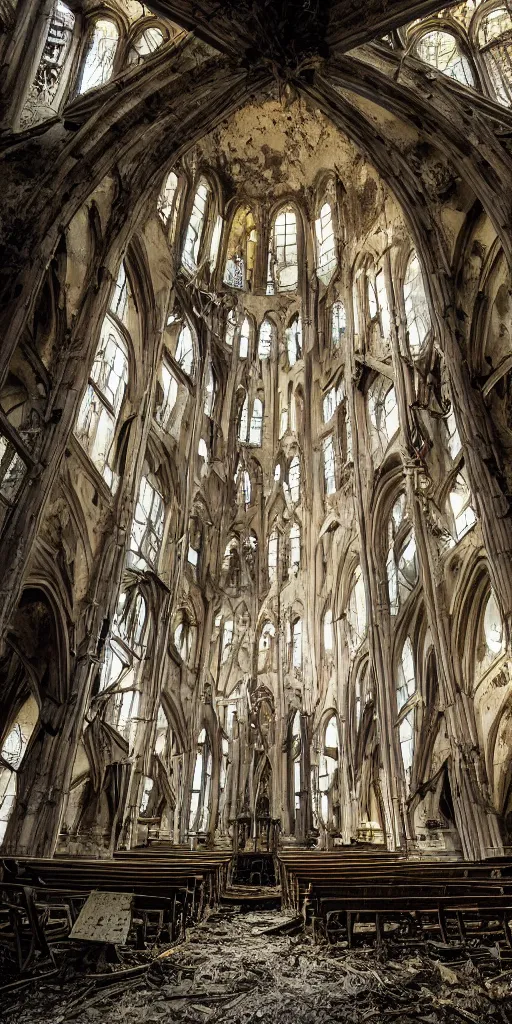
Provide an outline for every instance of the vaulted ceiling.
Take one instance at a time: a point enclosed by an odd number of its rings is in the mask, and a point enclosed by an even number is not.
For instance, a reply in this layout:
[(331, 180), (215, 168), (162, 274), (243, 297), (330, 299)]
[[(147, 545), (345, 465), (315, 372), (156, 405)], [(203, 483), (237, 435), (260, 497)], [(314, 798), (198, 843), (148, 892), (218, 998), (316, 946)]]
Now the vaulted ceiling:
[(276, 71), (283, 73), (288, 69), (305, 68), (316, 60), (328, 57), (334, 50), (344, 52), (381, 36), (415, 18), (424, 17), (451, 5), (444, 0), (362, 0), (293, 0), (151, 0), (151, 9), (194, 33), (220, 51), (237, 58), (241, 57), (252, 63), (273, 64)]

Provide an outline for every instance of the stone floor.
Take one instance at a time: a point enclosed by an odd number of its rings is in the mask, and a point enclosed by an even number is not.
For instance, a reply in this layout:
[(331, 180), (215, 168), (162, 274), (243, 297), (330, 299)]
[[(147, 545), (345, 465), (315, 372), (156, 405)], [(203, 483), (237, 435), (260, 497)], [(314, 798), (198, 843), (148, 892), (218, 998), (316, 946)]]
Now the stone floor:
[(497, 958), (478, 968), (469, 958), (449, 965), (427, 958), (423, 952), (388, 944), (380, 955), (362, 945), (353, 951), (312, 944), (310, 936), (294, 931), (293, 921), (274, 911), (241, 912), (239, 908), (224, 906), (192, 930), (185, 943), (174, 948), (143, 954), (122, 950), (123, 969), (138, 967), (142, 974), (98, 993), (83, 955), (73, 962), (64, 953), (59, 972), (34, 990), (10, 996), (2, 1017), (6, 1024), (62, 1024), (69, 1021), (78, 1024), (209, 1024), (356, 1024), (461, 1022), (512, 1022), (512, 972), (498, 981), (490, 978), (502, 969)]

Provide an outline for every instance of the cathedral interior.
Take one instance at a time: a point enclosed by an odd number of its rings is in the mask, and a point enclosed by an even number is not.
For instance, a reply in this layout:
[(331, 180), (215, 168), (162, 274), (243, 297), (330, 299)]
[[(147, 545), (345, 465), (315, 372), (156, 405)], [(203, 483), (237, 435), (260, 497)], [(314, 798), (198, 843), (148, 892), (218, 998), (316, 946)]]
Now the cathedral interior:
[[(511, 0), (362, 0), (151, 0), (0, 0), (0, 184), (0, 953), (17, 978), (51, 947), (55, 913), (38, 888), (132, 893), (133, 901), (174, 892), (168, 941), (206, 924), (225, 902), (254, 908), (280, 896), (285, 922), (300, 914), (321, 942), (378, 943), (387, 927), (410, 939), (411, 900), (443, 898), (457, 916), (458, 940), (485, 947), (491, 906), (504, 934), (496, 939), (502, 973), (512, 935), (512, 13)], [(512, 1020), (510, 1009), (440, 1009), (414, 1020)], [(178, 871), (202, 879), (201, 900), (190, 910)], [(359, 899), (375, 930), (358, 936), (349, 917)], [(436, 908), (439, 943), (454, 945), (450, 912)], [(391, 887), (402, 910), (399, 923), (383, 924)], [(464, 926), (465, 904), (454, 899), (478, 902), (479, 920)], [(311, 1011), (310, 1022), (350, 1019)], [(175, 1020), (205, 1020), (197, 1010)]]

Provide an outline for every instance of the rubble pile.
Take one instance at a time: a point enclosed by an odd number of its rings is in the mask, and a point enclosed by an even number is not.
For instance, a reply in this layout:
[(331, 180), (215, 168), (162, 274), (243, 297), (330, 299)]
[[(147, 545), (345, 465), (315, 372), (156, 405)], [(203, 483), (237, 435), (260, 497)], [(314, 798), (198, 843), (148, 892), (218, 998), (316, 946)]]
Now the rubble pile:
[(34, 975), (6, 986), (0, 991), (6, 1024), (91, 1024), (177, 1024), (207, 1022), (222, 1024), (355, 1024), (387, 1021), (399, 1024), (458, 1022), (509, 1024), (512, 1020), (512, 971), (505, 970), (498, 950), (437, 948), (438, 958), (397, 942), (387, 941), (379, 952), (364, 945), (364, 935), (356, 949), (313, 944), (311, 936), (300, 929), (297, 919), (266, 911), (244, 913), (232, 906), (212, 913), (191, 931), (186, 943), (142, 952), (118, 946), (114, 964), (84, 944), (65, 943), (54, 950), (55, 965), (50, 969), (41, 965), (39, 979)]

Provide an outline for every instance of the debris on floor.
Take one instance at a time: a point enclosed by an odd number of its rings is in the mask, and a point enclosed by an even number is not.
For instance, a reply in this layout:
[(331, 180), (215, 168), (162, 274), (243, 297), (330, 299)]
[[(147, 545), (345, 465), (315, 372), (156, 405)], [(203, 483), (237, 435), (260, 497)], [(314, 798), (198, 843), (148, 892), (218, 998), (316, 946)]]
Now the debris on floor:
[(0, 998), (6, 1024), (167, 1024), (329, 1024), (453, 1024), (463, 1021), (473, 1024), (509, 1024), (512, 1020), (512, 970), (504, 970), (497, 951), (460, 947), (455, 958), (437, 942), (428, 952), (388, 940), (379, 952), (362, 944), (356, 949), (314, 944), (311, 935), (297, 931), (297, 918), (270, 911), (243, 913), (237, 908), (224, 906), (191, 930), (185, 943), (141, 951), (117, 946), (117, 963), (109, 963), (104, 948), (69, 942), (53, 947), (54, 964), (41, 962), (39, 977), (33, 974), (0, 988)]

